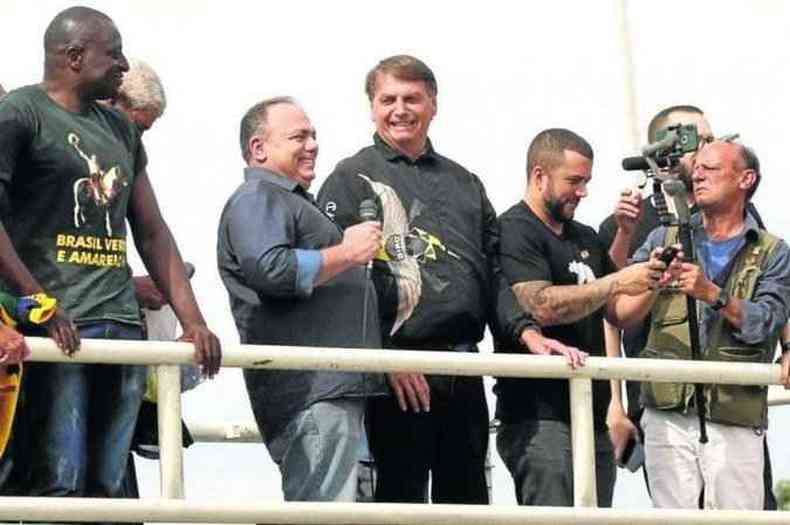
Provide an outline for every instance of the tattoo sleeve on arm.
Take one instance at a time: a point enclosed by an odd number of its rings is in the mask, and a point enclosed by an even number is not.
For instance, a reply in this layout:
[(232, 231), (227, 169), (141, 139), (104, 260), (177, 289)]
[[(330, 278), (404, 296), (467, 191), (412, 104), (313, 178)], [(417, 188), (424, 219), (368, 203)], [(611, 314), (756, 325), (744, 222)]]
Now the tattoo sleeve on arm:
[(603, 278), (584, 285), (552, 285), (547, 281), (532, 281), (516, 283), (512, 286), (513, 291), (522, 307), (531, 314), (541, 326), (568, 324), (588, 316), (603, 306), (606, 302), (612, 288), (613, 281), (607, 278)]

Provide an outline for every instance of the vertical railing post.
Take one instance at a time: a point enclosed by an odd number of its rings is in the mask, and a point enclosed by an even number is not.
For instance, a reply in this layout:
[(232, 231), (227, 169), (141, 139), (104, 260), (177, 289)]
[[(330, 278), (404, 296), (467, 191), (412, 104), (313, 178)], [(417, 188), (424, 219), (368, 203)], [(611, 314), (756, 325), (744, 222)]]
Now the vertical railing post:
[(179, 365), (158, 365), (157, 370), (157, 390), (158, 430), (160, 454), (160, 497), (171, 499), (184, 499), (182, 432), (181, 419), (181, 400), (180, 369)]
[(573, 464), (574, 506), (579, 507), (597, 507), (597, 494), (595, 468), (595, 432), (593, 420), (592, 385), (592, 380), (585, 378), (570, 378), (571, 433)]

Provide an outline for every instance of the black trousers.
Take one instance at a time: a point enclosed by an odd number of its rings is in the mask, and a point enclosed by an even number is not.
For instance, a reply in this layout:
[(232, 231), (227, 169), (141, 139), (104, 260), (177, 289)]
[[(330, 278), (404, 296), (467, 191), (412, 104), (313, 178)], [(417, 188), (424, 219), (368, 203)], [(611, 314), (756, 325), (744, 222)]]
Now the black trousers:
[(369, 398), (367, 418), (369, 444), (376, 463), (378, 477), (375, 492), (375, 502), (427, 502), (428, 476), (431, 472), (431, 498), (434, 503), (486, 504), (489, 502), (485, 471), (489, 432), (489, 420), (482, 377), (443, 377), (431, 382), (431, 411), (427, 413), (402, 412), (394, 397)]

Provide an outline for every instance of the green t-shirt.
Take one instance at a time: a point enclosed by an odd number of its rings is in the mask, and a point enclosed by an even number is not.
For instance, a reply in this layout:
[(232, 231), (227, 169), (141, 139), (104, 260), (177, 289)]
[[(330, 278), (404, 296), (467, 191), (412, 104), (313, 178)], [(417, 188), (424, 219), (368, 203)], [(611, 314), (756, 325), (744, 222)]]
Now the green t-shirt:
[(20, 257), (47, 293), (57, 298), (61, 307), (78, 323), (106, 320), (140, 324), (130, 271), (126, 258), (126, 216), (135, 176), (145, 168), (147, 158), (138, 132), (128, 120), (116, 111), (94, 103), (83, 113), (71, 113), (55, 103), (37, 84), (12, 91), (0, 104), (0, 207), (3, 222)]

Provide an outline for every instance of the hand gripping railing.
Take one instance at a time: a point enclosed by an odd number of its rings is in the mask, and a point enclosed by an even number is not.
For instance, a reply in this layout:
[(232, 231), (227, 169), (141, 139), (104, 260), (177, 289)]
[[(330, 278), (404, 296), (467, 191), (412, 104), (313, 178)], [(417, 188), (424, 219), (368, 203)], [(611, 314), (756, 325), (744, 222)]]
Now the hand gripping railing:
[(181, 522), (371, 524), (522, 524), (562, 523), (599, 524), (734, 523), (788, 523), (788, 518), (782, 513), (731, 511), (632, 511), (595, 508), (595, 458), (593, 442), (592, 380), (622, 379), (663, 382), (694, 382), (751, 385), (779, 384), (779, 365), (590, 357), (583, 368), (570, 369), (563, 358), (520, 354), (461, 353), (395, 350), (236, 345), (223, 346), (223, 367), (374, 372), (420, 371), (427, 374), (514, 377), (568, 378), (570, 383), (575, 508), (393, 504), (293, 503), (270, 504), (189, 502), (183, 499), (180, 392), (178, 364), (192, 363), (194, 351), (189, 343), (100, 340), (83, 340), (81, 352), (67, 358), (48, 339), (28, 338), (35, 361), (158, 365), (161, 500), (112, 500), (69, 498), (0, 498), (0, 520), (125, 521), (177, 521)]

